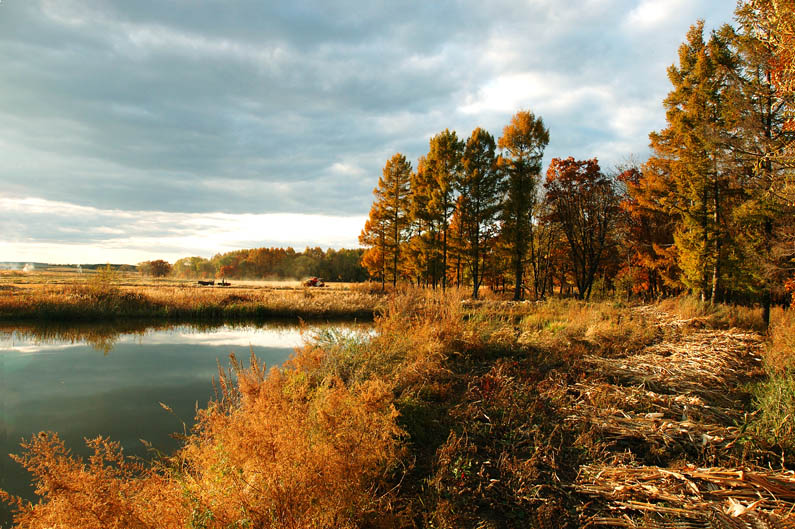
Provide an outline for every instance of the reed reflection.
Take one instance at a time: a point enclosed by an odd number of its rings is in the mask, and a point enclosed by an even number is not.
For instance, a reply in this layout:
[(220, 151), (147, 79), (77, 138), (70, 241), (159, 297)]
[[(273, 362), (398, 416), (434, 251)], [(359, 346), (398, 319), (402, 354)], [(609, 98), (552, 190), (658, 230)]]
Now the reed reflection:
[(41, 351), (44, 345), (49, 352), (84, 344), (106, 355), (113, 351), (116, 346), (123, 343), (174, 344), (239, 347), (292, 348), (302, 345), (304, 336), (313, 335), (328, 328), (338, 328), (356, 332), (372, 328), (369, 324), (345, 323), (301, 325), (286, 322), (269, 322), (263, 325), (245, 324), (178, 324), (141, 322), (74, 324), (49, 324), (0, 326), (0, 350), (12, 350), (22, 353), (35, 353)]

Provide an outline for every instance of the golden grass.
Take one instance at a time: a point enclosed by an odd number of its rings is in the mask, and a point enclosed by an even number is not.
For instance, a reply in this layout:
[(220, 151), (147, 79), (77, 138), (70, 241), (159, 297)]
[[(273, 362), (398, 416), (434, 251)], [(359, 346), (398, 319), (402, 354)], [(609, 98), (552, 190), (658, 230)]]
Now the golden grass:
[(380, 304), (381, 296), (362, 287), (342, 284), (327, 288), (303, 288), (292, 283), (256, 282), (236, 283), (228, 287), (207, 287), (188, 281), (142, 279), (135, 274), (121, 274), (114, 278), (104, 280), (96, 273), (75, 274), (59, 271), (21, 274), (5, 272), (0, 279), (0, 321), (94, 321), (132, 319), (199, 320), (257, 320), (271, 318), (299, 317), (305, 319), (371, 319)]
[(691, 321), (697, 326), (704, 326), (712, 328), (738, 328), (754, 330), (762, 332), (766, 329), (762, 317), (763, 311), (761, 307), (748, 307), (740, 305), (724, 304), (711, 304), (707, 302), (703, 302), (695, 296), (679, 296), (674, 298), (665, 299), (659, 303), (661, 309), (682, 319)]
[(768, 346), (766, 352), (766, 363), (770, 371), (777, 373), (782, 373), (788, 371), (795, 371), (795, 310), (791, 309), (785, 310), (779, 308), (772, 310), (770, 328), (768, 332)]
[(658, 333), (655, 327), (643, 313), (632, 310), (620, 303), (605, 301), (588, 303), (564, 299), (553, 299), (532, 307), (522, 318), (518, 328), (522, 333), (519, 339), (520, 343), (550, 351), (573, 350), (577, 349), (606, 354), (623, 354), (637, 350), (658, 338)]

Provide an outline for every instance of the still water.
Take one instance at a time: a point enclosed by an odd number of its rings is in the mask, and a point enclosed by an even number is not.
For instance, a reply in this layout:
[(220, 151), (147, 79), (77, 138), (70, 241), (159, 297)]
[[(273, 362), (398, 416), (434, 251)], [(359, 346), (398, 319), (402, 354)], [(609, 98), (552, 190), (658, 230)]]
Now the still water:
[[(247, 362), (251, 350), (270, 367), (281, 363), (317, 329), (300, 329), (293, 325), (269, 325), (265, 326), (227, 326), (208, 328), (185, 326), (150, 328), (77, 327), (0, 329), (0, 488), (33, 499), (27, 473), (7, 456), (19, 452), (19, 439), (30, 437), (40, 431), (56, 431), (75, 453), (86, 454), (83, 438), (101, 435), (122, 443), (126, 454), (145, 457), (148, 453), (139, 439), (144, 439), (161, 451), (172, 452), (178, 444), (170, 435), (191, 427), (197, 406), (203, 408), (214, 395), (212, 380), (218, 374), (218, 361), (227, 368), (230, 353)], [(5, 505), (0, 505), (0, 527), (8, 527), (9, 511)], [(174, 413), (166, 411), (159, 403), (167, 405)]]

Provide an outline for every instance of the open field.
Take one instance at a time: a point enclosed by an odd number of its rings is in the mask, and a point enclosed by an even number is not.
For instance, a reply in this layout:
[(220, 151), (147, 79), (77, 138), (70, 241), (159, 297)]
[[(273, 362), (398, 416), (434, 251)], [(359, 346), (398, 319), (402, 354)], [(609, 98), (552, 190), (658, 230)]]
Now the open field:
[(257, 320), (273, 318), (331, 319), (372, 319), (381, 298), (366, 285), (332, 283), (323, 288), (304, 288), (299, 281), (286, 282), (268, 281), (235, 281), (229, 286), (201, 286), (192, 280), (162, 279), (145, 278), (136, 273), (115, 272), (111, 274), (73, 269), (57, 268), (33, 272), (0, 271), (0, 321), (101, 321), (127, 319), (196, 320)]
[(65, 448), (53, 434), (41, 434), (27, 443), (27, 453), (18, 460), (32, 470), (45, 501), (35, 506), (21, 503), (16, 524), (33, 529), (65, 521), (79, 527), (260, 527), (435, 528), (592, 527), (791, 527), (795, 521), (795, 447), (792, 349), (783, 342), (773, 349), (776, 333), (792, 335), (791, 311), (778, 311), (769, 338), (754, 331), (756, 311), (727, 307), (700, 307), (687, 300), (660, 305), (630, 306), (615, 302), (584, 303), (560, 299), (542, 303), (468, 302), (460, 294), (408, 290), (389, 296), (375, 322), (376, 334), (367, 337), (322, 333), (281, 368), (265, 372), (254, 358), (249, 368), (237, 363), (222, 379), (220, 400), (199, 412), (198, 425), (178, 453), (149, 467), (125, 461), (107, 441), (91, 441), (98, 455), (86, 465), (64, 453)]

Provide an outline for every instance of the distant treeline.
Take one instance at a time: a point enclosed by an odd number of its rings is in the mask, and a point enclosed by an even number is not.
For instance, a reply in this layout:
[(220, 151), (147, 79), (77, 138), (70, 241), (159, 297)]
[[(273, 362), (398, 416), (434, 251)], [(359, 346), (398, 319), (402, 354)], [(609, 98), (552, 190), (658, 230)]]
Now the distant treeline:
[(366, 270), (361, 264), (363, 249), (324, 250), (318, 247), (306, 249), (302, 252), (296, 252), (292, 247), (285, 248), (268, 248), (244, 249), (216, 255), (209, 259), (198, 257), (188, 257), (177, 260), (173, 265), (161, 260), (139, 263), (139, 271), (145, 275), (160, 277), (168, 276), (197, 279), (202, 278), (254, 279), (300, 279), (312, 276), (318, 276), (330, 281), (357, 282), (366, 280), (369, 276)]

